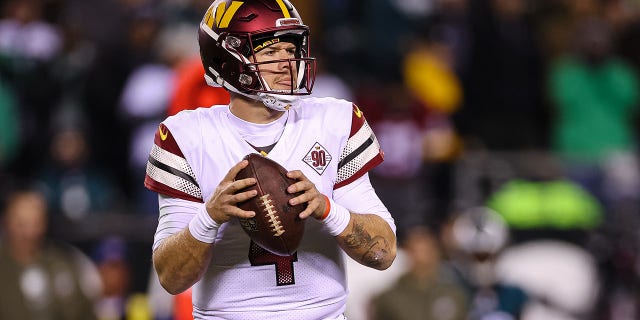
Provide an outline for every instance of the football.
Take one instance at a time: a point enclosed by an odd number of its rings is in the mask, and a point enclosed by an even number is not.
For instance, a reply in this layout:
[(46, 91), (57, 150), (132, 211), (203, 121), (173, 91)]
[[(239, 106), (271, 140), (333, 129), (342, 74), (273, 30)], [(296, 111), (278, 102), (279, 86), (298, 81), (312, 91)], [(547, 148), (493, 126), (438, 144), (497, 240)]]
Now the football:
[(253, 152), (243, 158), (249, 161), (248, 166), (241, 170), (236, 177), (236, 180), (253, 177), (257, 180), (256, 184), (239, 191), (257, 190), (257, 196), (238, 204), (241, 209), (249, 211), (254, 211), (256, 215), (250, 219), (239, 219), (243, 229), (254, 242), (266, 250), (277, 255), (284, 256), (292, 255), (296, 252), (304, 233), (304, 222), (298, 215), (306, 208), (306, 204), (292, 206), (287, 202), (298, 194), (289, 194), (286, 189), (297, 180), (286, 177), (287, 170), (276, 162)]

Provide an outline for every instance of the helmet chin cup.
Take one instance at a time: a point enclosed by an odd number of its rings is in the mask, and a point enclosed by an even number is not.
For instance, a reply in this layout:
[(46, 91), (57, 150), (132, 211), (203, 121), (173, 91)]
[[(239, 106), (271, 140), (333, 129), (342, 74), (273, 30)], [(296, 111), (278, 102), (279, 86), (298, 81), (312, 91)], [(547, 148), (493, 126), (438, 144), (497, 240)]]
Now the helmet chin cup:
[(286, 111), (293, 107), (296, 101), (298, 100), (299, 96), (291, 95), (283, 95), (267, 93), (259, 93), (258, 95), (260, 100), (262, 101), (264, 105), (271, 109), (278, 111)]

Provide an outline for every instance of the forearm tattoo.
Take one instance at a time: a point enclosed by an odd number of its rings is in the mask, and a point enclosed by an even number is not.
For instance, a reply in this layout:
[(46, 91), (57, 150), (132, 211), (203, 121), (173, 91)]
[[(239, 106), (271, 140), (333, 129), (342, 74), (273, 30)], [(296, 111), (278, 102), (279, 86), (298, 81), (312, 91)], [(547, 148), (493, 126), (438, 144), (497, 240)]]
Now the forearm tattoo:
[(389, 252), (387, 240), (381, 236), (372, 237), (367, 231), (361, 222), (354, 222), (352, 232), (345, 237), (345, 244), (348, 248), (356, 250), (363, 250), (364, 252), (361, 257), (362, 263), (373, 267), (377, 267), (383, 264), (385, 256), (387, 256)]

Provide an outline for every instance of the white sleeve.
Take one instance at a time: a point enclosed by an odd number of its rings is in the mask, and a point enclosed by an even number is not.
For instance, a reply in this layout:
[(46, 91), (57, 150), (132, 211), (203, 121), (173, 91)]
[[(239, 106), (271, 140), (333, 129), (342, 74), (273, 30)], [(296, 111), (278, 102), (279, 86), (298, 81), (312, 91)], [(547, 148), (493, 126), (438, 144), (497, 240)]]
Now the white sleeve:
[(368, 173), (367, 173), (350, 183), (344, 186), (334, 190), (333, 199), (338, 204), (343, 206), (352, 212), (361, 213), (369, 213), (377, 215), (384, 219), (390, 226), (395, 234), (396, 228), (394, 220), (389, 211), (379, 198), (370, 182)]
[(159, 194), (159, 219), (158, 224), (154, 238), (153, 249), (154, 251), (164, 239), (187, 228), (189, 223), (192, 219), (197, 214), (204, 203), (195, 202), (167, 196)]

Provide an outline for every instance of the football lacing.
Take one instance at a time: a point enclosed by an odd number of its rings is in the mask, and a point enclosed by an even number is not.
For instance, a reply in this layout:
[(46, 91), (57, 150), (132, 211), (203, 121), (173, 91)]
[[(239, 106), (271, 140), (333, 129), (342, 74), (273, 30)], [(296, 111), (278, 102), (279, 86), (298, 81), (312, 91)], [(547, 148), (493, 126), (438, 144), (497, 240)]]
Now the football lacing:
[(264, 208), (265, 213), (268, 218), (269, 224), (273, 233), (276, 237), (281, 235), (285, 232), (281, 222), (278, 216), (274, 206), (272, 205), (272, 201), (269, 194), (265, 194), (258, 199), (260, 199), (260, 203)]

